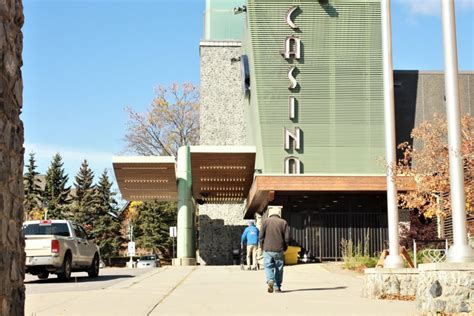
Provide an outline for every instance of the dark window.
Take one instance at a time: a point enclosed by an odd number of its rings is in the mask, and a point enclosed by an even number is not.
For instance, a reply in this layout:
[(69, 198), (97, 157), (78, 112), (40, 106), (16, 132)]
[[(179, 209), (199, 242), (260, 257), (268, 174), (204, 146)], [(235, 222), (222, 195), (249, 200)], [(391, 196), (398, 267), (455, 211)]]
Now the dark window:
[(288, 173), (291, 174), (296, 174), (296, 163), (295, 159), (289, 159), (288, 164), (289, 162)]
[(250, 91), (250, 69), (248, 57), (247, 55), (242, 55), (240, 61), (241, 59), (241, 68), (242, 84), (242, 88), (244, 96), (248, 96)]
[(31, 224), (24, 226), (23, 229), (24, 235), (55, 235), (69, 237), (70, 235), (68, 227), (66, 223), (54, 223), (49, 225)]
[(74, 230), (77, 238), (87, 239), (87, 236), (83, 229), (79, 226), (78, 225), (74, 225)]
[(80, 229), (85, 237), (86, 238), (88, 238), (88, 235), (84, 228), (81, 226), (79, 226)]

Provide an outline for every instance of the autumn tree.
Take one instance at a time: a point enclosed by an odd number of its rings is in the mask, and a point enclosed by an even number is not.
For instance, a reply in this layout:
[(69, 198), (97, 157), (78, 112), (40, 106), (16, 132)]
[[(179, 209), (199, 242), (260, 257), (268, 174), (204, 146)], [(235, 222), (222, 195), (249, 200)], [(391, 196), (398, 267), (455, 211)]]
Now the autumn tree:
[(156, 87), (156, 95), (151, 105), (144, 114), (135, 111), (129, 107), (125, 109), (129, 117), (127, 131), (125, 137), (126, 147), (129, 152), (141, 155), (155, 155), (176, 156), (179, 148), (184, 145), (194, 145), (198, 143), (199, 137), (199, 97), (198, 88), (190, 83), (184, 83), (181, 85), (177, 84), (173, 84), (168, 88), (161, 86)]
[[(398, 161), (397, 168), (397, 175), (414, 177), (416, 185), (415, 190), (399, 193), (399, 201), (401, 208), (417, 210), (427, 218), (438, 217), (443, 218), (451, 212), (449, 165), (447, 133), (447, 121), (443, 115), (435, 114), (432, 120), (423, 122), (411, 132), (411, 136), (415, 145), (413, 146), (406, 142), (397, 147), (403, 151), (403, 158)], [(468, 114), (462, 118), (462, 147), (459, 155), (463, 158), (466, 201), (466, 210), (474, 211), (474, 118)]]
[[(159, 85), (156, 90), (156, 95), (151, 105), (145, 113), (139, 113), (130, 108), (126, 108), (129, 117), (127, 131), (125, 137), (127, 151), (138, 155), (176, 156), (179, 148), (184, 145), (196, 145), (199, 140), (199, 99), (198, 88), (189, 83), (185, 83), (181, 85), (173, 84), (168, 88)], [(134, 227), (133, 231), (136, 238), (138, 247), (167, 255), (171, 241), (169, 237), (169, 226), (176, 223), (176, 204), (166, 202), (147, 202), (131, 201), (126, 217), (129, 225)]]
[(41, 210), (41, 189), (38, 178), (39, 172), (36, 171), (37, 167), (35, 157), (35, 155), (32, 151), (29, 155), (29, 162), (27, 166), (26, 165), (27, 170), (24, 175), (24, 203), (23, 201), (25, 215), (25, 219), (31, 219), (30, 215), (34, 212), (37, 212)]
[(65, 172), (61, 155), (58, 153), (53, 156), (51, 164), (46, 174), (45, 181), (45, 188), (43, 196), (43, 202), (48, 211), (48, 218), (55, 219), (62, 219), (68, 214), (70, 201), (69, 195), (70, 193), (70, 188), (67, 184), (68, 180), (68, 176)]

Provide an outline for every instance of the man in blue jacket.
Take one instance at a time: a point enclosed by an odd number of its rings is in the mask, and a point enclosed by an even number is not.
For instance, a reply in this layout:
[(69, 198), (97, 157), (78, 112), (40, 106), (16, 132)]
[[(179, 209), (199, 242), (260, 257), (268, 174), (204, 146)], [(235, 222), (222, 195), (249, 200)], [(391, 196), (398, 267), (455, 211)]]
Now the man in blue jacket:
[[(248, 227), (244, 231), (241, 238), (242, 249), (243, 249), (243, 245), (247, 244), (247, 258), (246, 256), (247, 269), (257, 270), (257, 251), (259, 239), (259, 230), (255, 225), (254, 221), (248, 221)], [(252, 257), (252, 267), (250, 263)]]

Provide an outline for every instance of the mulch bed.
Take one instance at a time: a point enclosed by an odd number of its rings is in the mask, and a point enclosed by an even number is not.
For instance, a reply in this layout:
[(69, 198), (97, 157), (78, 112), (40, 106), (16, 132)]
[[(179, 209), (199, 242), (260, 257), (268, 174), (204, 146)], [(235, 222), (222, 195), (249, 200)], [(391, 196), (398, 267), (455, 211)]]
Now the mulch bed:
[(383, 294), (380, 298), (380, 299), (391, 300), (409, 301), (413, 301), (417, 298), (415, 296), (403, 295), (397, 295), (387, 294)]

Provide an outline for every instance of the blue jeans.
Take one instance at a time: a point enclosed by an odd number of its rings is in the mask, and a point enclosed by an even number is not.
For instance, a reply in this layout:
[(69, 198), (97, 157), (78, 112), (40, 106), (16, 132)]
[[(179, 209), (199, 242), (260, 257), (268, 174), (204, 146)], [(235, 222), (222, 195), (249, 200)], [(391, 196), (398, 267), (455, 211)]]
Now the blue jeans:
[(284, 252), (277, 252), (263, 251), (264, 260), (264, 264), (267, 283), (275, 283), (276, 288), (280, 288), (283, 280)]

